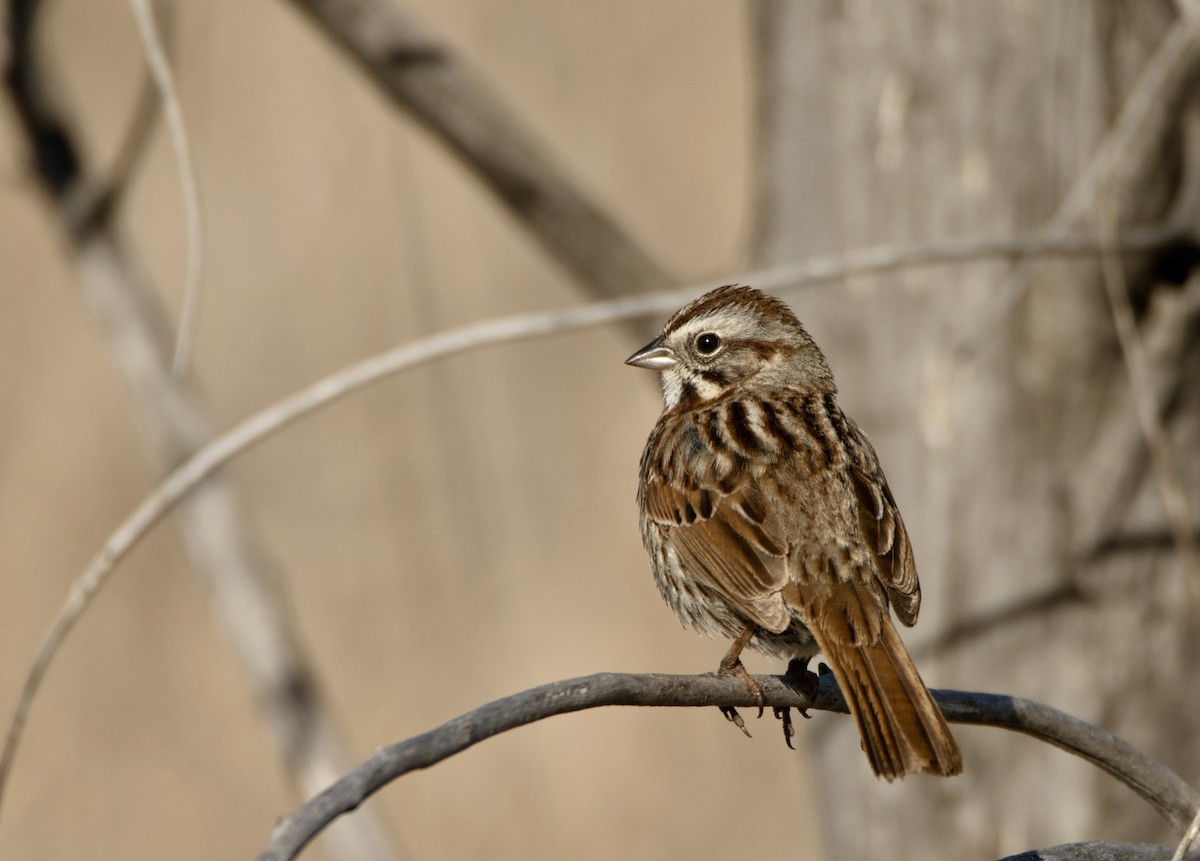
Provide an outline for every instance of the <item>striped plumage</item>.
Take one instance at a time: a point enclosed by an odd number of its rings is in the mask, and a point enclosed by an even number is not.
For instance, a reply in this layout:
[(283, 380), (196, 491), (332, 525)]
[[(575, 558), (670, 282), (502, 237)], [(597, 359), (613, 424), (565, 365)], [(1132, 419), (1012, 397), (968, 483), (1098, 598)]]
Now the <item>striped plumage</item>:
[(916, 621), (921, 597), (908, 537), (869, 440), (836, 403), (836, 385), (823, 355), (787, 306), (748, 287), (728, 286), (712, 291), (674, 314), (654, 341), (627, 361), (662, 372), (665, 408), (643, 451), (638, 497), (643, 537), (659, 592), (687, 626), (734, 639), (750, 624), (756, 629), (749, 647), (786, 660), (824, 653), (848, 701), (874, 772), (888, 779), (919, 771), (948, 775), (961, 772), (961, 755), (940, 711), (921, 680), (892, 623), (889, 606), (906, 626)]

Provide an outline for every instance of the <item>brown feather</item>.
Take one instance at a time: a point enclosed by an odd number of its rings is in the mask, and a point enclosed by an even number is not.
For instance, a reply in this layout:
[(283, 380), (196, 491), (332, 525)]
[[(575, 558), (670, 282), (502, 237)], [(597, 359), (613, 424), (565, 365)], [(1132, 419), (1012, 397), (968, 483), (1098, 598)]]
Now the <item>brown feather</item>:
[[(703, 506), (688, 505), (688, 494), (673, 486), (657, 482), (646, 487), (646, 509), (666, 534), (682, 564), (698, 581), (721, 596), (755, 623), (771, 631), (783, 631), (790, 623), (790, 613), (777, 596), (787, 578), (786, 545), (777, 535), (777, 524), (768, 520), (762, 507), (747, 495), (746, 489), (740, 488), (727, 496), (715, 487), (698, 490), (709, 502)], [(689, 506), (696, 516), (684, 517), (681, 512)], [(700, 516), (702, 511), (708, 511), (708, 517)]]
[(784, 590), (784, 598), (798, 606), (807, 625), (828, 660), (860, 732), (863, 748), (875, 773), (888, 781), (919, 772), (951, 777), (962, 772), (962, 756), (941, 711), (922, 680), (886, 612), (878, 613), (877, 598), (867, 585), (858, 580), (843, 583), (822, 601), (813, 601), (813, 592), (803, 592), (794, 586)]
[(857, 467), (852, 472), (855, 490), (859, 501), (859, 525), (867, 548), (875, 562), (875, 572), (884, 587), (900, 621), (910, 628), (915, 622), (919, 612), (921, 596), (916, 569), (907, 532), (880, 468), (875, 463), (874, 476)]

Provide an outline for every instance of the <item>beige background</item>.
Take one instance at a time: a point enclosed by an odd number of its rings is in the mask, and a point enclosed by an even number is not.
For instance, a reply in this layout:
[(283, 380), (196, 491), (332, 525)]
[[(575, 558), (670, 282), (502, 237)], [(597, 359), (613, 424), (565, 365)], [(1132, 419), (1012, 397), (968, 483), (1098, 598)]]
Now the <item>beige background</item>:
[[(1169, 0), (1026, 2), (563, 3), (420, 0), (415, 9), (544, 140), (557, 161), (682, 283), (869, 245), (1039, 232), (1080, 177), (1179, 12)], [(548, 681), (603, 670), (711, 670), (725, 647), (681, 630), (654, 591), (637, 535), (633, 496), (638, 452), (660, 406), (653, 376), (621, 365), (638, 340), (613, 328), (478, 352), (405, 374), (325, 410), (237, 460), (227, 471), (356, 760), (488, 701)], [(1047, 264), (1011, 308), (1000, 300), (1014, 266), (994, 259), (866, 277), (789, 297), (836, 369), (844, 405), (874, 439), (913, 540), (925, 595), (920, 627), (907, 638), (930, 685), (1001, 691), (1046, 702), (1109, 729), (1197, 781), (1197, 615), (1163, 516), (1095, 259)], [(177, 3), (174, 54), (203, 189), (208, 283), (194, 370), (220, 430), (341, 366), (423, 335), (508, 313), (579, 306), (587, 296), (438, 144), (374, 93), (287, 2)], [(603, 710), (554, 719), (498, 738), (386, 789), (372, 803), (414, 858), (932, 857), (947, 849), (986, 858), (1082, 838), (1170, 842), (1178, 836), (1127, 789), (1084, 762), (1012, 733), (959, 728), (967, 774), (886, 785), (871, 778), (849, 721), (824, 715), (798, 725), (814, 759), (787, 752), (768, 719), (748, 742), (711, 711)], [(191, 567), (172, 518), (126, 560), (49, 671), (0, 820), (0, 859), (252, 857), (296, 798), (206, 588)], [(40, 198), (5, 105), (0, 118), (0, 718), (6, 718), (39, 636), (86, 560), (157, 480), (129, 391), (80, 289), (56, 216)], [(56, 0), (45, 5), (43, 41), (98, 171), (110, 163), (142, 82), (142, 56), (127, 3)], [(1155, 382), (1137, 395), (1165, 406), (1183, 492), (1200, 511), (1199, 278), (1167, 290), (1143, 258), (1127, 265)], [(169, 313), (178, 314), (184, 273), (184, 224), (174, 161), (159, 128), (120, 221)], [(1115, 185), (1128, 223), (1155, 222), (1170, 210), (1195, 230), (1197, 145), (1172, 123), (1150, 124), (1121, 167), (1143, 166)], [(1192, 120), (1194, 81), (1180, 75), (1180, 100), (1151, 99), (1167, 116)], [(958, 628), (973, 634), (938, 654), (929, 648)], [(1095, 196), (1076, 227), (1088, 232), (1102, 196)], [(974, 360), (956, 355), (963, 338), (980, 348)]]
[[(682, 631), (653, 591), (639, 541), (632, 499), (637, 457), (659, 405), (652, 378), (620, 364), (635, 343), (614, 329), (486, 351), (406, 374), (320, 413), (239, 460), (230, 468), (356, 755), (430, 728), (482, 702), (555, 679), (604, 670), (693, 672), (712, 668), (724, 647)], [(584, 295), (437, 144), (382, 102), (288, 4), (215, 0), (176, 8), (174, 38), (178, 77), (197, 160), (207, 236), (205, 301), (194, 368), (222, 428), (342, 365), (423, 334), (503, 313), (577, 305)], [(64, 649), (35, 708), (0, 825), (0, 858), (252, 857), (278, 816), (296, 803), (220, 626), (168, 520), (128, 559)], [(416, 8), (550, 144), (562, 163), (682, 280), (735, 273), (747, 233), (751, 100), (745, 5), (726, 2), (420, 2)], [(766, 723), (749, 743), (710, 712), (605, 710), (559, 718), (501, 737), (386, 789), (377, 800), (413, 858), (778, 856), (781, 822), (789, 827), (788, 857), (818, 857), (802, 757), (787, 752)], [(0, 138), (4, 180), (0, 195), (0, 712), (7, 718), (28, 659), (72, 578), (155, 481), (121, 378), (79, 295), (56, 223), (33, 187), (6, 108)], [(48, 5), (44, 36), (96, 164), (109, 161), (141, 82), (141, 52), (127, 4), (60, 0)], [(166, 305), (178, 309), (183, 277), (183, 221), (174, 163), (160, 127), (123, 216)]]

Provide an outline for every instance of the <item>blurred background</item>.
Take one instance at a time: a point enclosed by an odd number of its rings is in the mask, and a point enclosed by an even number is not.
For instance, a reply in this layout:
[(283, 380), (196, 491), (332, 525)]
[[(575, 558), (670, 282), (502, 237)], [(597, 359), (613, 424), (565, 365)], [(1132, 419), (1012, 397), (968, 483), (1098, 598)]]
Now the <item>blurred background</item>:
[[(394, 103), (330, 41), (328, 21), (301, 11), (356, 3), (170, 3), (164, 26), (196, 165), (205, 235), (203, 304), (184, 404), (194, 421), (172, 431), (173, 400), (122, 337), (111, 287), (97, 286), (95, 237), (67, 219), (79, 202), (45, 192), (22, 119), (7, 98), (0, 133), (0, 581), (0, 714), (7, 720), (40, 637), (75, 578), (129, 511), (197, 444), (316, 379), (389, 347), (469, 322), (661, 287), (740, 278), (751, 269), (882, 244), (904, 248), (960, 236), (1023, 237), (1050, 226), (1075, 235), (1149, 227), (1195, 228), (1192, 20), (1171, 2), (699, 2), (406, 0), (403, 8), (542, 145), (564, 177), (654, 263), (616, 287), (555, 252), (431, 131)], [(120, 566), (48, 671), (3, 803), (0, 858), (251, 857), (302, 795), (281, 757), (271, 698), (248, 683), (220, 573), (248, 565), (286, 612), (286, 639), (310, 664), (295, 675), (326, 711), (349, 764), (483, 703), (545, 682), (601, 671), (709, 672), (726, 647), (683, 630), (653, 590), (632, 501), (641, 446), (661, 407), (655, 378), (621, 364), (667, 316), (483, 350), (406, 372), (318, 412), (234, 461), (204, 505), (168, 517)], [(1200, 507), (1200, 291), (1190, 277), (1191, 245), (1176, 242), (1115, 267), (1147, 362), (1148, 386), (1132, 390), (1097, 257), (1029, 265), (995, 257), (855, 277), (784, 294), (830, 357), (846, 408), (874, 439), (913, 540), (926, 598), (920, 625), (906, 637), (929, 684), (1037, 698), (1118, 733), (1195, 783), (1200, 779), (1195, 555), (1163, 507), (1163, 495)], [(798, 724), (802, 751), (788, 752), (768, 719), (748, 742), (711, 710), (595, 709), (511, 732), (386, 788), (362, 809), (394, 850), (352, 856), (321, 840), (304, 857), (493, 858), (990, 856), (1083, 839), (1170, 842), (1178, 836), (1130, 791), (1081, 761), (1001, 730), (959, 729), (968, 772), (954, 781), (874, 782), (848, 720), (827, 714)], [(93, 178), (119, 159), (146, 80), (144, 53), (127, 3), (53, 0), (38, 5), (34, 48)], [(146, 292), (135, 304), (160, 334), (171, 332), (182, 307), (187, 239), (177, 167), (160, 117), (104, 229)], [(1072, 212), (1062, 208), (1137, 94), (1154, 106)], [(1172, 454), (1166, 466), (1147, 452), (1132, 391), (1148, 403)], [(752, 672), (783, 670), (752, 656)]]

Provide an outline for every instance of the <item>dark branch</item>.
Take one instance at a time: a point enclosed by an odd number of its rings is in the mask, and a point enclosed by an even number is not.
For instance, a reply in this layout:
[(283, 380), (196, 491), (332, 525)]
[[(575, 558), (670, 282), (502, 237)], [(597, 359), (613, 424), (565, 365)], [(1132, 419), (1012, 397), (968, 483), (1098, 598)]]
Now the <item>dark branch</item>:
[(71, 133), (51, 99), (35, 61), (35, 24), (40, 4), (35, 0), (12, 0), (8, 7), (8, 22), (9, 48), (3, 78), (20, 124), (31, 145), (31, 152), (35, 167), (35, 176), (52, 198), (64, 196), (80, 177), (80, 158)]
[[(1119, 554), (1134, 554), (1152, 551), (1171, 551), (1175, 546), (1174, 536), (1165, 529), (1154, 529), (1132, 530), (1127, 532), (1111, 534), (1102, 539), (1088, 554), (1087, 558), (1092, 561)], [(1193, 529), (1193, 533), (1200, 542), (1200, 528)]]
[[(85, 222), (100, 222), (112, 216), (132, 188), (132, 179), (143, 161), (158, 121), (162, 102), (152, 74), (146, 71), (114, 158), (103, 177), (102, 184), (94, 193), (90, 201), (93, 211), (80, 216)], [(163, 0), (156, 0), (153, 11), (165, 43), (164, 48), (170, 54), (174, 19), (174, 7)]]
[(977, 613), (949, 626), (934, 639), (913, 649), (914, 655), (934, 657), (946, 654), (1014, 623), (1025, 621), (1045, 613), (1084, 602), (1088, 597), (1075, 581), (1067, 581), (1042, 590), (1019, 597), (1006, 604)]
[[(706, 675), (694, 676), (604, 673), (550, 684), (489, 703), (420, 736), (378, 750), (360, 766), (297, 809), (278, 825), (259, 861), (283, 861), (291, 858), (337, 817), (352, 810), (389, 782), (408, 772), (429, 767), (492, 736), (555, 715), (602, 706), (656, 706), (695, 707), (725, 705), (752, 707), (754, 699), (739, 679)], [(950, 722), (994, 726), (1027, 734), (1088, 760), (1132, 788), (1174, 826), (1186, 828), (1200, 802), (1200, 795), (1169, 769), (1112, 734), (1049, 707), (1034, 702), (1001, 695), (936, 690), (935, 695)], [(765, 705), (847, 713), (847, 707), (831, 675), (822, 676), (815, 696), (810, 698), (792, 678), (776, 676), (758, 676)]]
[(1000, 861), (1170, 861), (1173, 854), (1172, 848), (1151, 844), (1135, 844), (1100, 842), (1084, 842), (1082, 843), (1064, 844), (1039, 850), (1033, 850), (1014, 855), (1008, 856)]

